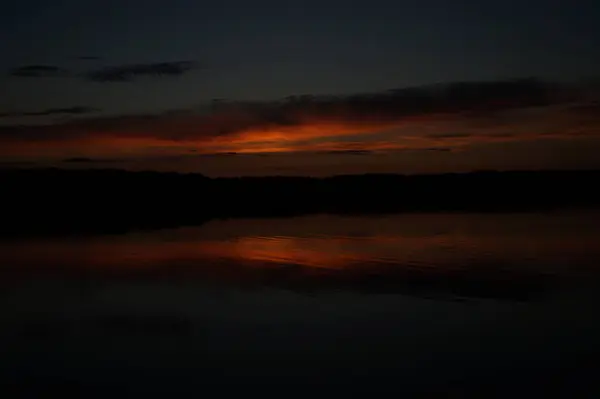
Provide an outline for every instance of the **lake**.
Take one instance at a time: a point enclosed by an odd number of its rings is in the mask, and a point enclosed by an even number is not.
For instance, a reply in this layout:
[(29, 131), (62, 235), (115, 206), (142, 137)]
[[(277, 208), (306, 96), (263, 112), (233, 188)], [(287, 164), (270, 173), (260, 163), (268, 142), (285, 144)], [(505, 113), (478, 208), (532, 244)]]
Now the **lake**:
[(587, 210), (531, 213), (432, 213), (350, 217), (322, 215), (291, 218), (214, 220), (198, 227), (136, 232), (119, 235), (19, 239), (0, 242), (0, 305), (2, 320), (0, 327), (0, 376), (3, 386), (33, 394), (39, 391), (62, 393), (86, 391), (86, 397), (124, 392), (148, 396), (178, 393), (205, 393), (216, 387), (220, 394), (258, 389), (262, 396), (324, 393), (329, 387), (339, 394), (396, 392), (411, 395), (500, 397), (549, 393), (573, 397), (597, 397), (600, 388), (596, 383), (600, 350), (600, 318), (597, 310), (600, 294), (600, 212)]

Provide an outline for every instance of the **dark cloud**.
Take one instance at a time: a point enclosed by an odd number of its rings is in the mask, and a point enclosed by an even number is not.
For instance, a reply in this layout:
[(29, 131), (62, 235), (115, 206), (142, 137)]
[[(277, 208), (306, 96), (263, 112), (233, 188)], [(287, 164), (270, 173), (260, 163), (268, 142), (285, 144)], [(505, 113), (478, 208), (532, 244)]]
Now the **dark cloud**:
[(73, 157), (71, 158), (67, 158), (63, 160), (62, 161), (62, 162), (67, 163), (93, 163), (98, 162), (100, 161), (92, 158), (82, 157)]
[(79, 115), (92, 113), (98, 111), (97, 109), (89, 107), (81, 106), (73, 106), (75, 107), (59, 108), (52, 108), (37, 112), (26, 113), (23, 115), (32, 116), (43, 116), (59, 114), (64, 114)]
[(419, 150), (424, 151), (442, 152), (451, 152), (452, 150), (452, 148), (444, 147), (433, 147), (429, 148), (424, 148)]
[(16, 117), (37, 116), (60, 115), (82, 115), (92, 113), (98, 111), (98, 109), (89, 107), (81, 106), (72, 106), (74, 107), (56, 108), (50, 108), (45, 110), (37, 111), (22, 112), (8, 113), (0, 113), (0, 118)]
[(69, 76), (69, 71), (60, 67), (51, 65), (23, 65), (9, 70), (9, 75), (17, 77), (56, 77)]
[(235, 103), (223, 104), (213, 114), (203, 118), (203, 130), (205, 134), (219, 136), (234, 134), (241, 131), (255, 129), (284, 128), (309, 124), (316, 121), (322, 121), (352, 124), (384, 124), (402, 120), (410, 117), (449, 113), (454, 114), (466, 113), (476, 110), (503, 110), (527, 106), (537, 106), (550, 104), (558, 100), (554, 97), (553, 86), (534, 79), (518, 79), (509, 81), (456, 83), (450, 84), (443, 87), (394, 90), (378, 93), (371, 93), (346, 96), (291, 96), (279, 101), (263, 103)]
[[(25, 65), (16, 67), (9, 70), (8, 74), (15, 77), (63, 77), (70, 76), (81, 77), (87, 80), (97, 82), (128, 82), (140, 77), (154, 77), (179, 76), (189, 72), (199, 67), (198, 63), (191, 61), (178, 61), (174, 62), (164, 62), (132, 64), (106, 66), (82, 73), (74, 73), (61, 67), (52, 65)], [(93, 61), (100, 60), (100, 57), (92, 56), (81, 56), (76, 59), (81, 60)]]
[(473, 134), (465, 133), (439, 133), (435, 134), (431, 134), (426, 137), (437, 139), (445, 139), (464, 138), (471, 137), (472, 135)]
[(35, 162), (29, 161), (0, 161), (0, 168), (4, 167), (8, 168), (15, 167), (33, 165), (35, 165)]
[(367, 150), (361, 150), (355, 149), (357, 150), (338, 150), (324, 151), (323, 153), (329, 154), (350, 155), (370, 155), (374, 153), (373, 151)]
[(581, 115), (589, 115), (596, 116), (600, 114), (600, 101), (590, 101), (592, 102), (581, 104), (574, 104), (568, 107), (570, 110), (577, 113)]
[[(110, 164), (114, 163), (123, 162), (126, 158), (112, 158), (97, 157), (99, 158), (92, 157), (80, 156), (71, 157), (62, 159), (55, 162), (66, 164)], [(126, 160), (129, 162), (136, 160), (131, 158)]]
[[(382, 122), (401, 119), (406, 117), (439, 113), (464, 113), (480, 110), (503, 110), (517, 107), (546, 105), (556, 101), (553, 86), (535, 79), (518, 79), (509, 81), (452, 83), (443, 86), (401, 89), (397, 89), (384, 92), (359, 94), (347, 96), (316, 96), (308, 95), (288, 97), (280, 101), (269, 103), (224, 104), (219, 108), (222, 112), (243, 110), (247, 114), (253, 114), (252, 122), (263, 126), (293, 126), (304, 123), (307, 118), (337, 120), (352, 122)], [(221, 126), (224, 134), (237, 130), (239, 126)]]
[(241, 155), (236, 152), (216, 152), (214, 153), (198, 154), (198, 156), (205, 157), (228, 157)]
[(262, 157), (267, 156), (270, 154), (260, 153), (241, 153), (233, 151), (217, 152), (210, 152), (202, 153), (195, 149), (190, 150), (191, 154), (183, 155), (177, 157), (182, 157), (188, 159), (191, 157), (210, 158), (218, 158), (239, 157)]
[[(531, 119), (516, 119), (520, 123), (509, 126), (516, 138), (564, 128), (547, 119), (555, 115), (554, 109), (563, 109), (564, 99), (560, 94), (561, 87), (534, 79), (518, 79), (510, 81), (454, 83), (432, 87), (413, 88), (347, 96), (291, 96), (278, 101), (266, 102), (229, 102), (221, 104), (215, 109), (166, 111), (158, 114), (89, 117), (36, 126), (16, 125), (0, 125), (0, 140), (18, 142), (61, 141), (75, 139), (143, 139), (147, 146), (164, 145), (164, 141), (181, 143), (185, 149), (195, 148), (198, 154), (212, 153), (288, 151), (341, 151), (346, 154), (364, 154), (362, 150), (384, 150), (398, 148), (430, 148), (436, 146), (435, 139), (467, 138), (471, 141), (501, 139), (507, 128), (503, 125), (501, 132), (493, 125), (484, 129), (464, 129), (465, 121), (470, 120), (473, 110), (496, 111), (510, 114), (528, 108), (536, 111), (524, 113)], [(585, 129), (597, 128), (600, 118), (590, 116)], [(43, 115), (63, 112), (68, 109), (55, 109), (28, 114)], [(152, 68), (133, 71), (134, 76), (148, 74)], [(563, 125), (573, 121), (572, 114), (565, 114)], [(392, 136), (368, 136), (384, 130)], [(403, 135), (412, 136), (413, 141), (406, 141)], [(119, 76), (130, 76), (124, 69)], [(433, 151), (447, 151), (436, 147)], [(70, 111), (84, 111), (76, 108)]]
[(142, 64), (131, 64), (105, 67), (94, 70), (86, 74), (87, 79), (97, 82), (125, 82), (134, 80), (136, 78), (144, 76), (158, 77), (163, 76), (180, 76), (198, 67), (197, 63), (190, 61), (178, 61), (176, 62), (165, 62)]
[[(55, 141), (61, 141), (80, 138), (96, 138), (121, 136), (121, 131), (124, 137), (150, 137), (165, 138), (175, 140), (179, 138), (165, 129), (182, 123), (180, 115), (162, 114), (127, 115), (98, 117), (92, 117), (73, 119), (56, 123), (38, 124), (34, 125), (22, 124), (0, 125), (0, 141), (48, 142)], [(34, 113), (38, 115), (45, 111)], [(185, 124), (190, 123), (186, 120)]]

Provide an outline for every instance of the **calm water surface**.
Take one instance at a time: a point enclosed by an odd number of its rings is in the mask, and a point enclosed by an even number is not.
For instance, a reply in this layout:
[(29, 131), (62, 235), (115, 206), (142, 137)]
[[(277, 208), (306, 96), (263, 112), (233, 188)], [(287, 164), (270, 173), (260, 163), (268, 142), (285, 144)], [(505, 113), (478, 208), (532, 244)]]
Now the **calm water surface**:
[(214, 221), (200, 227), (131, 233), (123, 235), (36, 239), (0, 243), (1, 374), (8, 385), (54, 389), (115, 390), (124, 389), (143, 394), (200, 391), (208, 385), (218, 385), (223, 390), (258, 386), (271, 391), (281, 385), (301, 387), (321, 386), (387, 392), (391, 389), (407, 393), (463, 392), (512, 394), (516, 389), (533, 394), (547, 388), (570, 397), (587, 397), (594, 386), (600, 352), (600, 322), (597, 312), (600, 295), (600, 212), (564, 212), (532, 214), (417, 214), (376, 217), (345, 217), (321, 215), (300, 218)]

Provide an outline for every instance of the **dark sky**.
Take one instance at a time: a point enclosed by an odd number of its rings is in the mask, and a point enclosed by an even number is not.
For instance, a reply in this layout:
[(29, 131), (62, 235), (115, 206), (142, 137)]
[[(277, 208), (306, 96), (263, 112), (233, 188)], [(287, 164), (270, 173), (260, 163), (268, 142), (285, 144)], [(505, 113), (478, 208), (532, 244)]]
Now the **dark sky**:
[[(462, 81), (494, 81), (533, 76), (550, 81), (576, 81), (595, 78), (600, 64), (600, 2), (583, 0), (473, 1), (422, 0), (418, 1), (242, 1), (194, 1), (190, 0), (150, 1), (53, 1), (40, 0), (11, 2), (0, 9), (0, 69), (6, 71), (0, 79), (0, 139), (12, 144), (0, 154), (6, 160), (72, 156), (99, 156), (117, 158), (157, 154), (155, 150), (168, 148), (168, 156), (216, 150), (244, 152), (248, 147), (207, 145), (205, 121), (196, 125), (202, 140), (190, 139), (190, 121), (173, 120), (172, 113), (206, 114), (211, 99), (271, 101), (298, 94), (343, 95), (366, 92), (380, 93), (388, 89)], [(352, 141), (355, 149), (374, 150), (374, 146), (359, 146), (370, 139), (345, 136), (381, 132), (383, 127), (373, 128), (373, 111), (368, 128), (344, 130), (344, 142)], [(152, 117), (160, 116), (163, 133), (142, 134), (147, 125), (128, 122), (121, 126), (123, 116)], [(255, 145), (250, 150), (277, 148), (278, 152), (313, 147), (278, 145), (289, 141), (286, 130), (268, 136), (269, 145)], [(310, 124), (302, 118), (302, 129), (329, 129), (310, 111)], [(239, 120), (239, 110), (224, 112), (228, 132), (232, 120)], [(185, 140), (180, 137), (181, 122), (186, 126)], [(403, 148), (412, 146), (385, 138)], [(114, 141), (107, 147), (106, 130)], [(251, 124), (254, 133), (265, 128)], [(443, 143), (429, 143), (429, 147), (447, 146)], [(316, 134), (300, 134), (314, 140)], [(102, 147), (94, 139), (103, 136)], [(386, 123), (385, 131), (397, 125)], [(321, 149), (339, 149), (322, 144)], [(169, 110), (169, 124), (163, 117)], [(584, 93), (595, 92), (596, 85)], [(349, 125), (346, 114), (343, 125)]]

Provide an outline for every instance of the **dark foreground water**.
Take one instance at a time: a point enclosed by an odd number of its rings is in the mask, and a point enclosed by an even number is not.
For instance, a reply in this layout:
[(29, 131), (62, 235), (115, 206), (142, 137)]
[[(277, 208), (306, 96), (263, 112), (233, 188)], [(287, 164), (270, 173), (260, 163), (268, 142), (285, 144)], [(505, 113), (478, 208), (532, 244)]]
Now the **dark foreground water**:
[(415, 214), (378, 217), (342, 217), (321, 215), (301, 218), (215, 221), (199, 227), (109, 236), (25, 240), (0, 243), (0, 390), (29, 397), (43, 393), (95, 396), (188, 397), (259, 394), (263, 396), (346, 396), (350, 394), (397, 393), (429, 397), (509, 397), (549, 395), (564, 397), (599, 397), (600, 323), (600, 212), (561, 212), (532, 214)]

